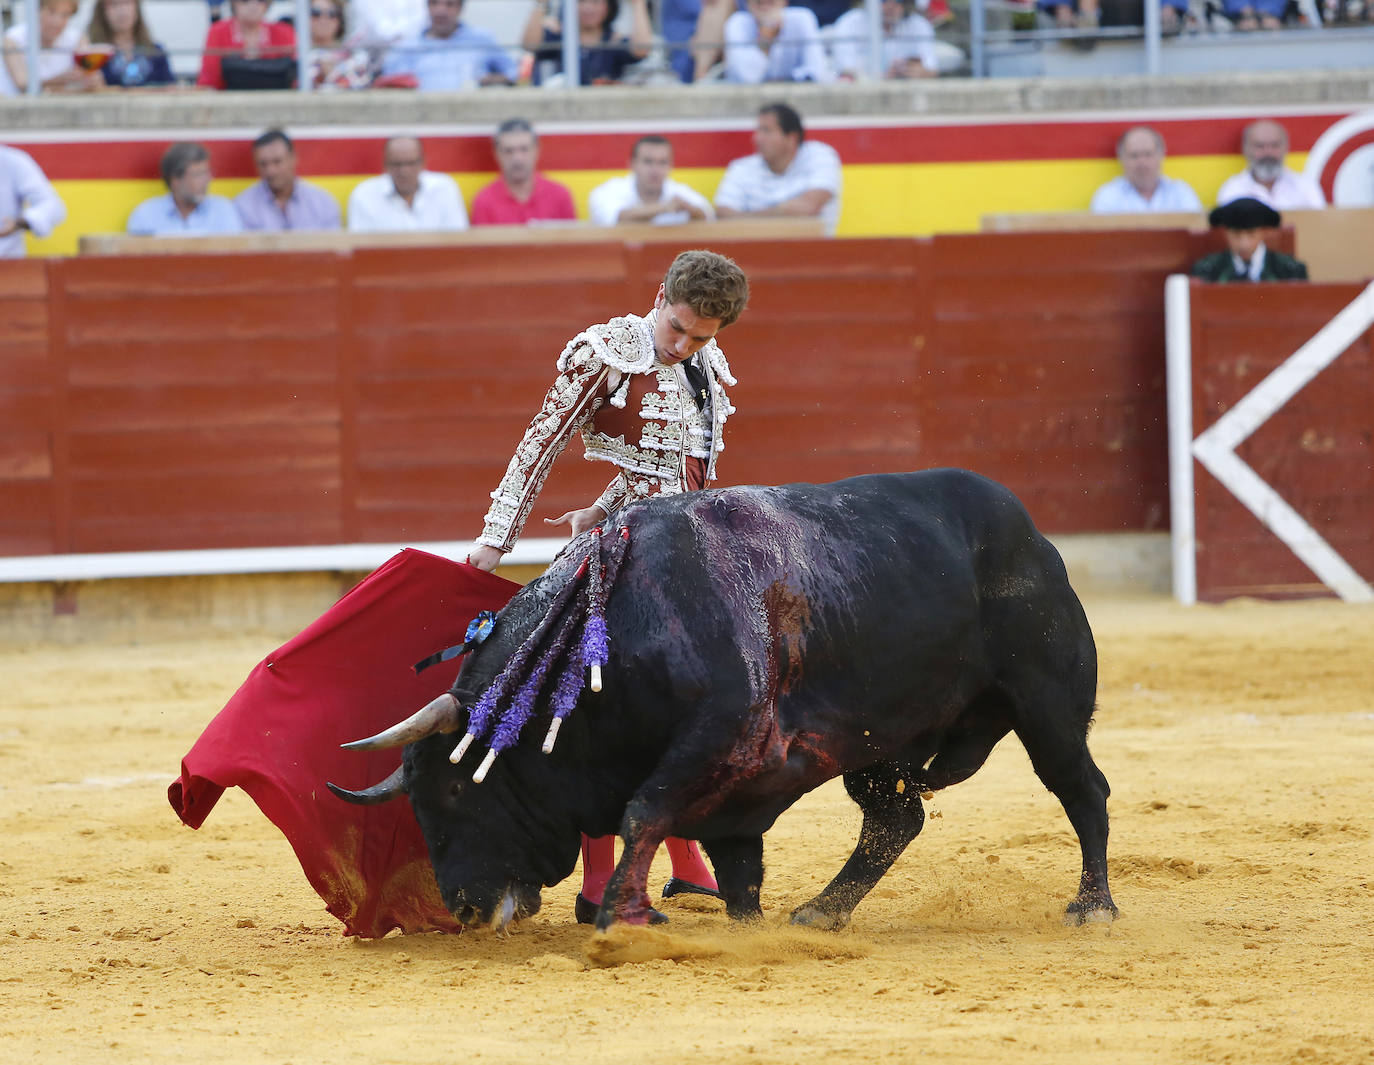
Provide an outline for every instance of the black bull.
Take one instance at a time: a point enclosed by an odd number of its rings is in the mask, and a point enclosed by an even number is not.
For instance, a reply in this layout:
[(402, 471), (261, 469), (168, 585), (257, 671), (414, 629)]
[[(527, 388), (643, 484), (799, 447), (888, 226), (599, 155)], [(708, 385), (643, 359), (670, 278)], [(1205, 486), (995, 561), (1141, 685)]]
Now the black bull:
[(376, 801), (407, 793), (424, 834), (444, 902), (463, 923), (502, 924), (539, 909), (541, 886), (557, 884), (575, 870), (581, 834), (622, 836), (624, 851), (607, 888), (596, 926), (647, 920), (646, 879), (657, 848), (668, 835), (699, 839), (711, 857), (730, 917), (759, 917), (763, 834), (799, 797), (839, 774), (863, 814), (853, 855), (827, 887), (792, 913), (793, 922), (839, 928), (923, 826), (922, 794), (968, 779), (1007, 732), (1016, 732), (1042, 782), (1060, 800), (1080, 840), (1083, 873), (1066, 921), (1115, 917), (1106, 875), (1108, 784), (1086, 747), (1096, 690), (1096, 652), (1088, 622), (1058, 554), (1008, 489), (964, 470), (860, 476), (831, 484), (728, 488), (654, 499), (621, 512), (630, 539), (604, 609), (611, 648), (602, 691), (583, 691), (549, 755), (537, 742), (550, 723), (545, 692), (521, 741), (500, 754), (482, 783), (472, 781), (485, 741), (450, 765), (449, 756), (474, 704), (549, 611), (587, 554), (588, 533), (504, 608), (491, 638), (473, 651), (448, 696), (365, 746), (409, 741), (398, 774), (364, 793), (337, 792), (356, 801)]

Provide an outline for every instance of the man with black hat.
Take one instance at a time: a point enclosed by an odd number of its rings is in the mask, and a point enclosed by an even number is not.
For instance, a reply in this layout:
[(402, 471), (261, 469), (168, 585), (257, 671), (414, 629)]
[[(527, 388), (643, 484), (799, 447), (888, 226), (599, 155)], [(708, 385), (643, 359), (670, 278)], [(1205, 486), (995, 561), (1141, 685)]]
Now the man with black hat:
[(1267, 248), (1263, 240), (1264, 230), (1279, 227), (1281, 220), (1280, 213), (1258, 199), (1244, 197), (1215, 208), (1209, 215), (1210, 226), (1224, 228), (1229, 250), (1205, 256), (1194, 265), (1191, 275), (1212, 282), (1306, 280), (1308, 276), (1306, 265), (1293, 257)]

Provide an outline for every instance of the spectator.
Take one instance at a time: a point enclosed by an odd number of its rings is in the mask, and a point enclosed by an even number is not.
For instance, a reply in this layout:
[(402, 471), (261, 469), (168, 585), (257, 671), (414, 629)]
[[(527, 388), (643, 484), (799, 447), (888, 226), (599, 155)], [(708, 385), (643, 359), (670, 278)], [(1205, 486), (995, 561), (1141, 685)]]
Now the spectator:
[(589, 211), (591, 220), (598, 225), (609, 226), (621, 223), (649, 222), (656, 224), (673, 224), (714, 219), (714, 212), (709, 202), (695, 190), (670, 178), (673, 161), (672, 147), (666, 137), (652, 135), (639, 138), (632, 149), (629, 175), (611, 179), (595, 188), (590, 194)]
[[(1099, 0), (1038, 0), (1037, 7), (1042, 14), (1052, 19), (1058, 29), (1092, 31), (1099, 27)], [(1077, 46), (1091, 48), (1094, 42), (1091, 38), (1082, 38), (1074, 42)]]
[(376, 50), (379, 56), (389, 47), (403, 40), (418, 36), (429, 23), (425, 0), (352, 0), (351, 12), (356, 25), (351, 36), (345, 38), (350, 44)]
[(1265, 230), (1279, 227), (1281, 215), (1269, 205), (1255, 198), (1243, 197), (1218, 207), (1209, 214), (1209, 223), (1214, 227), (1224, 227), (1228, 250), (1203, 257), (1193, 267), (1192, 276), (1214, 282), (1308, 280), (1307, 266), (1291, 256), (1267, 249), (1263, 239)]
[(276, 231), (287, 230), (337, 230), (341, 228), (341, 216), (338, 202), (324, 190), (297, 178), (297, 159), (293, 142), (281, 129), (271, 129), (259, 136), (252, 144), (253, 161), (261, 180), (241, 192), (233, 201), (246, 230)]
[(23, 258), (26, 253), (24, 231), (28, 230), (39, 237), (47, 237), (66, 217), (65, 205), (38, 165), (27, 152), (0, 144), (0, 258)]
[(1277, 210), (1325, 208), (1326, 204), (1322, 190), (1313, 180), (1286, 168), (1284, 164), (1289, 144), (1286, 129), (1276, 121), (1262, 119), (1245, 126), (1242, 138), (1242, 150), (1247, 162), (1246, 170), (1227, 179), (1218, 193), (1217, 204), (1225, 204), (1241, 197), (1251, 197), (1262, 201)]
[[(85, 42), (79, 25), (73, 19), (78, 7), (78, 0), (41, 0), (39, 10), (39, 35), (38, 76), (43, 91), (83, 91), (98, 87), (103, 81), (98, 72), (82, 70), (76, 63), (76, 49)], [(27, 63), (28, 27), (19, 22), (5, 32), (0, 50), (0, 96), (20, 95), (27, 90), (29, 79)]]
[[(720, 10), (713, 37), (703, 37), (700, 43), (709, 56), (703, 54), (701, 72), (706, 71), (718, 55), (724, 19), (735, 9), (734, 0), (661, 0), (660, 31), (669, 48), (668, 58), (670, 64), (681, 80), (689, 83), (699, 79), (697, 68), (697, 43), (696, 36), (703, 11)], [(712, 41), (713, 47), (706, 47), (707, 40)]]
[(806, 8), (787, 6), (787, 0), (747, 0), (746, 10), (731, 14), (724, 25), (724, 43), (726, 78), (735, 83), (756, 84), (768, 81), (811, 81), (823, 83), (834, 81), (834, 74), (821, 39), (815, 14)]
[(212, 175), (208, 151), (202, 144), (191, 142), (177, 142), (169, 146), (162, 156), (160, 167), (161, 176), (168, 189), (167, 194), (147, 200), (137, 206), (131, 214), (127, 227), (129, 234), (150, 236), (205, 235), (241, 232), (242, 224), (231, 200), (208, 193)]
[(1116, 152), (1124, 173), (1103, 185), (1093, 195), (1089, 210), (1098, 214), (1177, 212), (1201, 212), (1204, 206), (1188, 183), (1162, 175), (1162, 166), (1165, 156), (1165, 143), (1161, 134), (1149, 126), (1135, 126), (1124, 131), (1117, 141)]
[(839, 156), (830, 145), (807, 140), (799, 114), (787, 104), (773, 103), (760, 109), (754, 136), (757, 153), (730, 162), (715, 195), (716, 214), (722, 220), (734, 217), (819, 217), (824, 221), (827, 233), (833, 234), (839, 218), (842, 175)]
[(1253, 31), (1258, 29), (1275, 30), (1282, 28), (1289, 0), (1225, 0), (1222, 6), (1223, 13), (1238, 31)]
[(406, 74), (413, 76), (422, 90), (461, 90), (477, 85), (512, 85), (518, 77), (518, 65), (488, 32), (461, 21), (463, 0), (428, 0), (429, 25), (419, 33), (403, 40), (391, 50), (382, 67), (382, 75), (388, 77)]
[[(1143, 0), (1038, 0), (1037, 8), (1047, 18), (1052, 18), (1058, 29), (1088, 31), (1103, 27), (1141, 26), (1143, 22)], [(1175, 36), (1182, 31), (1188, 18), (1189, 0), (1157, 0), (1160, 4), (1160, 23), (1162, 36)], [(1091, 49), (1096, 45), (1096, 38), (1089, 35), (1076, 37), (1071, 43), (1080, 48)]]
[(107, 46), (112, 52), (100, 70), (105, 84), (114, 87), (130, 88), (173, 85), (175, 80), (165, 48), (153, 40), (144, 18), (140, 0), (97, 0), (85, 35), (92, 46)]
[[(653, 33), (646, 0), (628, 0), (632, 15), (632, 33), (629, 39), (615, 35), (612, 26), (619, 14), (620, 0), (578, 0), (580, 55), (580, 85), (619, 83), (627, 68), (647, 56), (652, 45)], [(555, 74), (562, 74), (562, 36), (557, 7), (536, 4), (523, 31), (522, 45), (534, 55), (533, 83), (537, 85)]]
[(343, 0), (310, 0), (310, 51), (308, 57), (310, 85), (317, 89), (353, 89), (366, 87), (371, 81), (371, 57), (367, 49), (347, 44), (347, 26)]
[[(882, 0), (882, 70), (885, 78), (906, 79), (938, 76), (939, 69), (934, 28), (926, 18), (916, 12), (915, 0)], [(859, 6), (850, 9), (834, 23), (832, 54), (834, 68), (841, 78), (852, 79), (863, 77), (868, 68), (869, 38), (869, 20), (867, 10)]]
[(231, 17), (212, 23), (208, 30), (203, 48), (202, 63), (196, 85), (223, 90), (226, 86), (222, 59), (230, 56), (248, 59), (270, 59), (293, 60), (296, 39), (293, 27), (285, 22), (267, 22), (268, 0), (230, 0)]
[(468, 217), (458, 185), (450, 175), (425, 170), (423, 144), (413, 136), (397, 136), (389, 139), (384, 146), (384, 174), (365, 179), (355, 187), (348, 201), (348, 230), (355, 232), (442, 231), (460, 231), (468, 228)]
[(502, 123), (493, 138), (494, 152), (501, 176), (483, 188), (474, 199), (472, 219), (474, 225), (518, 225), (538, 221), (575, 220), (576, 212), (570, 191), (563, 185), (546, 178), (536, 171), (539, 154), (538, 138), (528, 121), (514, 117)]

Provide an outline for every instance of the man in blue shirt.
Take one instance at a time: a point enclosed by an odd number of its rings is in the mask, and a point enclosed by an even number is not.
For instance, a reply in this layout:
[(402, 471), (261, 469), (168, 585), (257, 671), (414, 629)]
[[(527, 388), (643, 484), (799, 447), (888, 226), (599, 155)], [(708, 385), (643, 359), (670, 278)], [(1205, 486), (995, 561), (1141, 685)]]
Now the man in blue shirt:
[(207, 194), (212, 176), (207, 148), (195, 142), (177, 142), (168, 147), (160, 163), (161, 176), (168, 189), (168, 194), (147, 200), (137, 206), (131, 214), (127, 227), (129, 234), (155, 236), (204, 235), (242, 232), (242, 226), (238, 213), (229, 199)]
[(252, 147), (254, 163), (261, 180), (241, 192), (233, 201), (245, 229), (274, 231), (287, 230), (337, 230), (341, 228), (341, 212), (338, 202), (326, 191), (297, 177), (294, 144), (284, 131), (272, 128), (257, 138)]
[(409, 74), (415, 77), (421, 90), (459, 90), (476, 86), (513, 84), (518, 76), (518, 64), (487, 31), (462, 23), (461, 18), (463, 0), (428, 0), (430, 25), (418, 35), (393, 46), (382, 68), (382, 76)]

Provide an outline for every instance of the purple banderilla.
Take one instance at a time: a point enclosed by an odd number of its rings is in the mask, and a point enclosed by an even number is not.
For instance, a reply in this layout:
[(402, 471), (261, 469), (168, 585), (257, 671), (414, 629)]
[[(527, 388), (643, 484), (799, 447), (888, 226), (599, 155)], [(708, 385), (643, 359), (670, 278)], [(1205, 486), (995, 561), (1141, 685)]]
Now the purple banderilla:
[[(551, 753), (560, 725), (574, 707), (582, 689), (586, 670), (591, 666), (593, 691), (600, 691), (600, 667), (608, 662), (609, 644), (604, 614), (606, 594), (616, 575), (628, 545), (628, 528), (621, 527), (619, 537), (614, 537), (604, 565), (601, 528), (595, 528), (589, 552), (571, 579), (558, 591), (545, 616), (473, 707), (464, 739), (451, 757), (458, 762), (470, 743), (492, 733), (487, 755), (472, 779), (480, 783), (498, 754), (516, 743), (525, 725), (534, 716), (537, 699), (551, 673), (557, 677), (551, 697), (552, 723), (542, 749)], [(551, 631), (552, 636), (536, 659), (536, 653)], [(500, 703), (509, 699), (503, 712), (499, 711)], [(573, 639), (580, 629), (581, 637), (575, 644)], [(585, 586), (580, 583), (584, 573), (588, 578)]]

